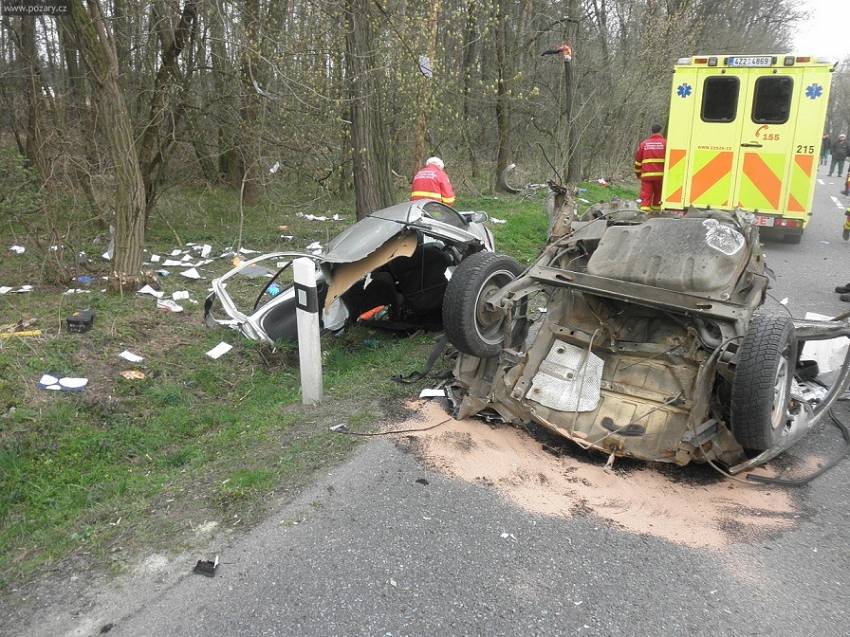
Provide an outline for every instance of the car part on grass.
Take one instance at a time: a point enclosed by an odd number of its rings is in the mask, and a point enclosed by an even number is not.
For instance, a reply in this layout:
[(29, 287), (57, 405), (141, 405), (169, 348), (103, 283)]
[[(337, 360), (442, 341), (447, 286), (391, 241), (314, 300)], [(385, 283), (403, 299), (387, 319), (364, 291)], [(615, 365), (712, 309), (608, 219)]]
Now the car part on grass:
[[(644, 217), (633, 210), (599, 207), (587, 221), (575, 221), (569, 197), (561, 196), (562, 206), (553, 217), (551, 238), (538, 260), (517, 278), (477, 298), (476, 284), (486, 290), (487, 277), (470, 278), (457, 302), (445, 304), (446, 333), (460, 353), (455, 365), (455, 380), (447, 390), (460, 418), (483, 413), (517, 425), (533, 421), (583, 447), (615, 456), (683, 465), (695, 460), (719, 463), (734, 474), (766, 462), (794, 444), (821, 419), (850, 382), (850, 355), (845, 359), (835, 382), (825, 396), (806, 390), (799, 382), (812, 374), (811, 362), (799, 360), (803, 342), (850, 336), (850, 325), (842, 320), (797, 320), (769, 315), (761, 309), (767, 294), (768, 274), (756, 229), (747, 215), (693, 210), (682, 217)], [(470, 337), (489, 332), (497, 324), (501, 333), (483, 346)]]
[[(421, 200), (396, 205), (373, 213), (345, 229), (328, 244), (326, 250), (310, 254), (298, 252), (278, 252), (262, 255), (240, 263), (224, 275), (212, 281), (212, 291), (205, 302), (205, 321), (209, 326), (222, 325), (233, 327), (250, 339), (271, 344), (297, 340), (294, 285), (283, 283), (282, 275), (288, 274), (292, 260), (299, 257), (308, 257), (316, 263), (319, 301), (322, 308), (322, 326), (332, 331), (340, 330), (366, 312), (382, 305), (389, 307), (388, 320), (370, 321), (370, 326), (406, 330), (422, 327), (441, 327), (443, 296), (452, 272), (467, 257), (483, 251), (494, 251), (493, 235), (485, 225), (487, 214), (479, 212), (460, 213), (445, 205), (431, 200)], [(228, 284), (247, 270), (253, 272), (262, 267), (257, 263), (283, 260), (276, 271), (267, 271), (266, 282), (249, 311), (241, 311), (227, 289)], [(226, 317), (215, 317), (214, 312), (220, 308)], [(278, 292), (272, 296), (266, 293), (274, 287)]]

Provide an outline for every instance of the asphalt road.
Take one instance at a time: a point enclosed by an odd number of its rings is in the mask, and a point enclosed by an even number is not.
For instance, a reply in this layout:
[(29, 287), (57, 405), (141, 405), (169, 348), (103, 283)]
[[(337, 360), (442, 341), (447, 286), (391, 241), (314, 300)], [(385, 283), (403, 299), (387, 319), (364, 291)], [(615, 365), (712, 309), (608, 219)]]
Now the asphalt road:
[[(562, 519), (530, 514), (504, 499), (493, 488), (461, 482), (424, 469), (416, 457), (381, 439), (362, 446), (356, 455), (251, 532), (221, 548), (222, 567), (213, 580), (187, 574), (162, 584), (136, 609), (132, 583), (124, 589), (126, 604), (118, 604), (88, 627), (94, 634), (106, 622), (114, 623), (109, 635), (547, 635), (850, 635), (850, 562), (847, 484), (850, 479), (850, 460), (795, 494), (801, 514), (789, 530), (757, 539), (742, 539), (722, 549), (694, 549), (614, 528), (589, 515)], [(767, 244), (768, 259), (777, 274), (776, 298), (787, 298), (796, 315), (808, 310), (831, 314), (850, 306), (839, 302), (833, 286), (850, 281), (850, 244), (841, 240), (843, 213), (831, 199), (840, 188), (837, 179), (826, 179), (816, 194), (815, 215), (801, 245)], [(806, 445), (828, 455), (832, 439), (823, 431)]]

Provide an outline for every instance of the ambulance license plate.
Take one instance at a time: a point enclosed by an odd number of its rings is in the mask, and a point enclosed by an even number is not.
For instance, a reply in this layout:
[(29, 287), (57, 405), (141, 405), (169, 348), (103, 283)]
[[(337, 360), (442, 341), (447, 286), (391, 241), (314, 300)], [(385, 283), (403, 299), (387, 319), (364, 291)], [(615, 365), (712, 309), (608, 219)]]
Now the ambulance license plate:
[(772, 56), (742, 56), (740, 57), (728, 57), (726, 60), (727, 66), (732, 67), (768, 67), (772, 66), (773, 62)]
[(774, 227), (774, 217), (760, 216), (755, 216), (754, 225), (758, 226), (769, 227)]

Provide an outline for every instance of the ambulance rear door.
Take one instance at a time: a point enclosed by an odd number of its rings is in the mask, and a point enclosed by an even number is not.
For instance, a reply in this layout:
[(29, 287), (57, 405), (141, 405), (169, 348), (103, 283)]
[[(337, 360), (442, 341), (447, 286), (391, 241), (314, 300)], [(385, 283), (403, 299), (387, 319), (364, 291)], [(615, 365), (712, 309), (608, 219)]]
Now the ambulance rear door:
[(698, 110), (694, 117), (685, 182), (684, 206), (729, 210), (735, 208), (733, 171), (738, 159), (741, 141), (742, 127), (746, 117), (743, 106), (747, 101), (748, 78), (749, 70), (742, 68), (725, 68), (713, 66), (701, 68), (696, 72), (695, 103)]
[[(736, 170), (734, 172), (734, 204), (747, 211), (769, 213), (781, 215), (785, 213), (794, 154), (793, 150), (803, 70), (795, 67), (775, 67), (771, 68), (751, 68), (746, 76), (747, 86), (741, 105), (742, 124)], [(734, 64), (737, 58), (729, 57), (726, 64)]]

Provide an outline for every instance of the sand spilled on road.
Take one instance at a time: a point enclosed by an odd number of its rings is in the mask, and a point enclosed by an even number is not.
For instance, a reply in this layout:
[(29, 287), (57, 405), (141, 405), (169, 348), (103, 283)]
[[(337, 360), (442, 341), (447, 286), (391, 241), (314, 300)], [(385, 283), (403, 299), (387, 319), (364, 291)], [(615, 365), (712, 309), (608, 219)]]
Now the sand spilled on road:
[[(397, 437), (401, 443), (411, 445), (429, 467), (465, 481), (493, 486), (505, 496), (526, 510), (544, 515), (569, 517), (578, 513), (591, 514), (632, 532), (649, 534), (687, 546), (715, 548), (789, 528), (796, 514), (795, 506), (787, 491), (777, 488), (757, 488), (723, 479), (712, 481), (687, 480), (688, 469), (683, 469), (678, 480), (651, 467), (617, 471), (605, 471), (601, 463), (569, 457), (554, 457), (527, 433), (510, 426), (492, 426), (474, 419), (459, 421), (453, 420), (432, 430)], [(417, 414), (397, 429), (424, 427), (444, 420), (448, 417), (437, 402), (413, 404)]]

